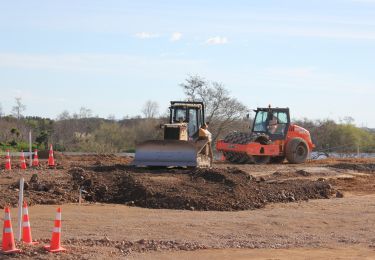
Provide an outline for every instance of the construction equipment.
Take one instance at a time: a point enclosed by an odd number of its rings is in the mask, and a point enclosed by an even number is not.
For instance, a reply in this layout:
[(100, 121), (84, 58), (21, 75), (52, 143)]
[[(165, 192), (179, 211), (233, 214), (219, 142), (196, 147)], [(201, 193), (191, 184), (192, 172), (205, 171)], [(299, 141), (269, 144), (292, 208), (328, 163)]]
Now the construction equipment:
[(221, 152), (227, 161), (234, 163), (252, 163), (263, 164), (271, 162), (278, 163), (283, 163), (286, 157), (288, 162), (293, 164), (302, 163), (306, 160), (309, 154), (315, 146), (312, 142), (309, 131), (299, 126), (290, 123), (290, 119), (289, 108), (269, 108), (258, 108), (253, 112), (256, 112), (255, 118), (253, 124), (251, 133), (233, 132), (226, 136), (224, 140), (219, 140), (216, 145), (216, 149)]
[(137, 145), (135, 156), (134, 165), (139, 166), (155, 166), (178, 167), (210, 167), (212, 164), (212, 152), (211, 143), (208, 139), (199, 137), (199, 130), (205, 123), (205, 115), (203, 102), (193, 102), (171, 101), (169, 123), (160, 126), (164, 129), (164, 140), (151, 140)]

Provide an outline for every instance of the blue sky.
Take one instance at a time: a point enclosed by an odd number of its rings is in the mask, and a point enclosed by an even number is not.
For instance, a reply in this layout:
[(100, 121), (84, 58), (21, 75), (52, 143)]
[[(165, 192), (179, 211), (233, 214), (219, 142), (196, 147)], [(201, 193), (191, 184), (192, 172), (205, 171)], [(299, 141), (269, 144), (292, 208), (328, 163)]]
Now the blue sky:
[(76, 112), (83, 106), (104, 117), (113, 114), (119, 119), (127, 115), (133, 116), (139, 114), (144, 103), (148, 100), (158, 101), (162, 112), (167, 108), (169, 100), (184, 98), (182, 90), (178, 85), (189, 75), (199, 75), (209, 80), (222, 82), (231, 93), (250, 108), (269, 105), (291, 107), (292, 118), (331, 119), (338, 120), (350, 115), (358, 126), (375, 127), (375, 0), (324, 0), (204, 1), (92, 1), (6, 1), (0, 1), (0, 101), (4, 113), (9, 114), (15, 97), (21, 97), (27, 108), (25, 115), (36, 115), (54, 118), (63, 111)]

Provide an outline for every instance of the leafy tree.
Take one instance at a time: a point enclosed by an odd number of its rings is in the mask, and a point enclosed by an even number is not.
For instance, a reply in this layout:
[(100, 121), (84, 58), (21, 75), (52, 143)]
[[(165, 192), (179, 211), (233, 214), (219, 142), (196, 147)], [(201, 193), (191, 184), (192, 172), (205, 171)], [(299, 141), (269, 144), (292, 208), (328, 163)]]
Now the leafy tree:
[(45, 148), (48, 147), (48, 141), (49, 135), (47, 131), (41, 131), (39, 135), (37, 136), (35, 140), (36, 142), (39, 146), (43, 144)]
[(316, 146), (316, 151), (337, 152), (356, 152), (358, 146), (362, 152), (375, 152), (375, 133), (368, 129), (359, 128), (352, 124), (353, 120), (350, 118), (345, 118), (344, 123), (338, 124), (334, 121), (329, 119), (312, 121), (312, 120), (305, 119), (293, 122), (309, 130), (312, 137), (313, 142)]

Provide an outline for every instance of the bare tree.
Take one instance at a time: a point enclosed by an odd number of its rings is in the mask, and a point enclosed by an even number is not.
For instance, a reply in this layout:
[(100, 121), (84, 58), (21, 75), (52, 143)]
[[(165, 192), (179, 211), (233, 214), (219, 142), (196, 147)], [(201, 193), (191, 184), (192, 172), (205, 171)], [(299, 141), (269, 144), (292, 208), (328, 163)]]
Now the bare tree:
[(88, 118), (92, 117), (93, 114), (91, 109), (85, 108), (86, 107), (81, 107), (80, 110), (79, 114), (79, 118)]
[(142, 112), (145, 118), (155, 118), (159, 113), (159, 107), (158, 103), (154, 101), (148, 100), (145, 104), (142, 109)]
[(223, 132), (227, 132), (233, 130), (231, 127), (235, 121), (244, 120), (249, 109), (235, 98), (230, 96), (229, 92), (222, 83), (214, 82), (209, 82), (203, 78), (198, 76), (189, 76), (184, 83), (180, 84), (183, 89), (188, 100), (193, 101), (203, 101), (206, 108), (206, 121), (210, 122), (210, 128), (213, 134), (213, 140), (215, 141)]
[(26, 106), (21, 102), (22, 98), (21, 97), (17, 97), (15, 98), (16, 104), (16, 105), (12, 107), (12, 114), (18, 119), (19, 119), (24, 116), (21, 114), (26, 110)]
[(3, 115), (3, 110), (1, 102), (0, 105), (0, 119)]
[(112, 121), (116, 121), (116, 116), (113, 114), (109, 114), (107, 117), (107, 119)]
[(78, 114), (76, 113), (73, 114), (73, 118), (76, 119), (80, 119), (91, 118), (93, 114), (91, 109), (85, 108), (86, 107), (81, 107)]
[(71, 119), (71, 117), (69, 111), (65, 110), (63, 112), (57, 116), (57, 120), (66, 120)]

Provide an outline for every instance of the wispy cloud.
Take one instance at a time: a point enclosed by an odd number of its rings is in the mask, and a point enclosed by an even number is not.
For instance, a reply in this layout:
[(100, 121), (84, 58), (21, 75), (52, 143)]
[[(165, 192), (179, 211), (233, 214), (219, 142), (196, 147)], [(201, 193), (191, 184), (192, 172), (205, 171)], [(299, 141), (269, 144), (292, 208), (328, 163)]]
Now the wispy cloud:
[(207, 39), (205, 43), (209, 45), (221, 45), (226, 44), (228, 43), (228, 39), (226, 37), (216, 36), (217, 37), (212, 37), (208, 39)]
[(139, 32), (135, 34), (135, 37), (141, 39), (148, 39), (155, 38), (159, 37), (159, 34), (152, 33), (146, 32)]
[(182, 33), (178, 32), (174, 32), (171, 36), (170, 40), (173, 42), (178, 41), (182, 38)]

